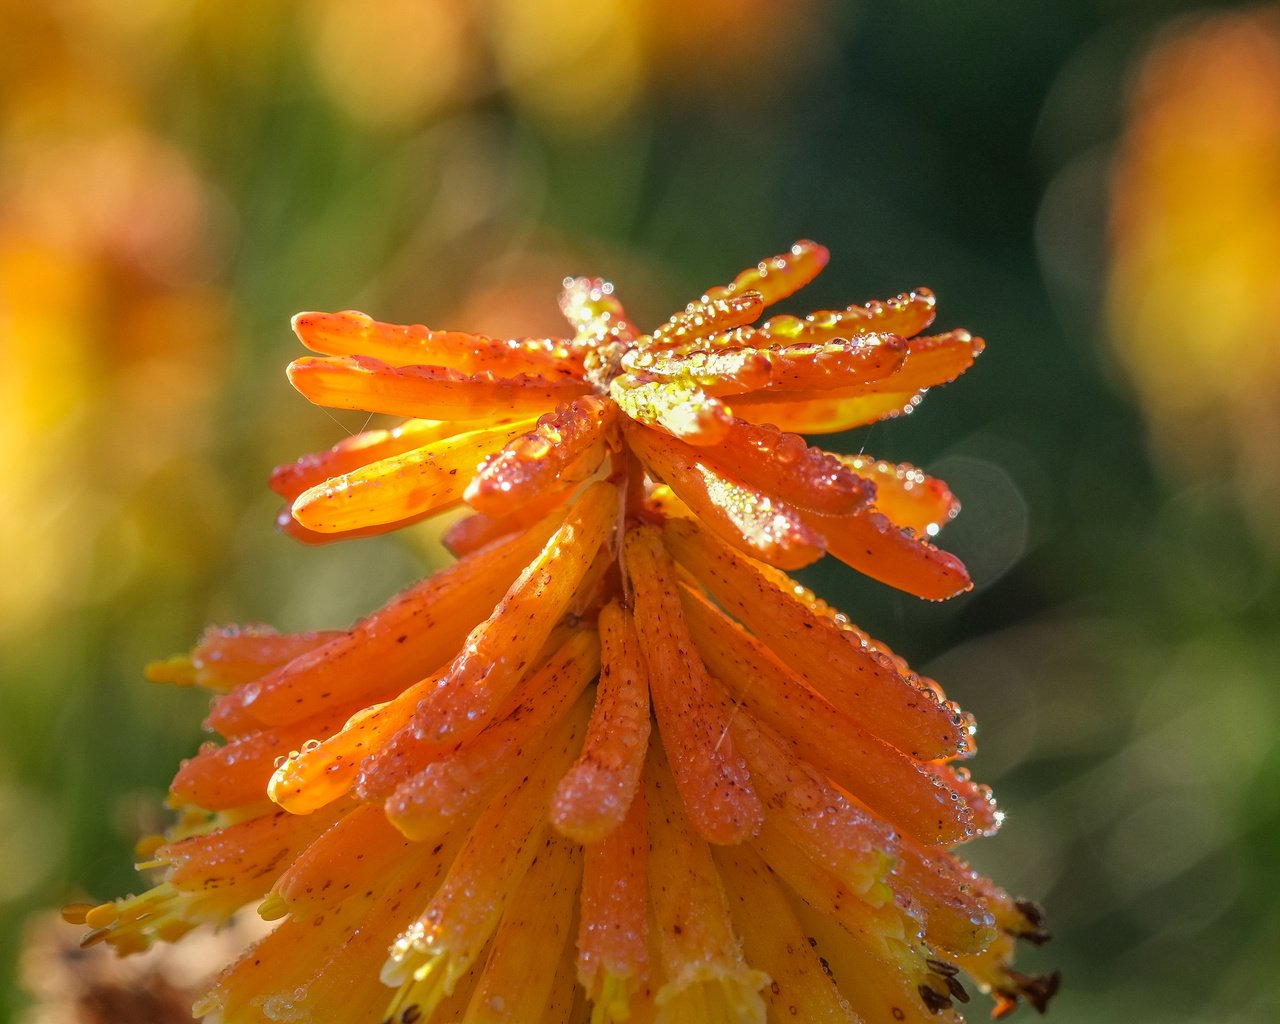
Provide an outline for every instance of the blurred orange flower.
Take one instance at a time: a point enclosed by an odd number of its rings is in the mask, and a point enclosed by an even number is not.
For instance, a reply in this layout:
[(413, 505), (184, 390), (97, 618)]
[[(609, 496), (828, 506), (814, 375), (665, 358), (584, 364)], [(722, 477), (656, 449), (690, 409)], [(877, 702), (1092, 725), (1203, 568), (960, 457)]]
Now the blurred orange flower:
[(803, 241), (707, 293), (648, 334), (632, 325), (607, 281), (569, 279), (560, 302), (573, 336), (509, 340), (381, 323), (359, 313), (304, 313), (293, 321), (300, 340), (319, 355), (294, 361), (289, 378), (314, 403), (411, 417), (392, 429), (369, 430), (277, 470), (271, 485), (288, 502), (284, 528), (312, 543), (384, 532), (466, 504), (472, 511), (445, 535), (457, 563), (407, 590), (347, 631), (281, 635), (262, 628), (210, 631), (191, 655), (151, 667), (152, 679), (205, 686), (219, 694), (207, 724), (227, 739), (184, 763), (170, 790), (181, 823), (141, 845), (144, 867), (164, 871), (160, 884), (140, 896), (67, 911), (93, 929), (88, 938), (130, 952), (227, 918), (250, 900), (279, 927), (220, 976), (195, 1011), (221, 1022), (322, 1019), (338, 1004), (350, 1020), (585, 1021), (956, 1020), (962, 972), (996, 996), (998, 1016), (1025, 998), (1042, 1010), (1058, 981), (1013, 969), (1013, 939), (1046, 939), (1038, 910), (971, 870), (951, 848), (999, 826), (992, 795), (956, 763), (973, 754), (973, 723), (937, 686), (786, 575), (829, 552), (865, 574), (923, 598), (945, 599), (970, 587), (964, 566), (928, 541), (958, 510), (947, 486), (910, 466), (831, 454), (787, 431), (835, 432), (900, 413), (971, 366), (983, 343), (963, 330), (921, 336), (935, 314), (930, 292), (755, 324), (765, 308), (807, 284), (827, 263), (826, 249)]
[(1227, 474), (1234, 477), (1262, 537), (1274, 539), (1273, 512), (1280, 494), (1280, 336), (1273, 316), (1280, 288), (1280, 60), (1280, 11), (1263, 9), (1195, 19), (1165, 33), (1147, 56), (1134, 93), (1131, 117), (1114, 180), (1109, 315), (1115, 351), (1136, 386), (1160, 452), (1177, 475)]
[[(139, 492), (168, 472), (171, 492), (204, 491), (200, 456), (206, 438), (193, 428), (222, 381), (230, 302), (215, 282), (220, 256), (216, 197), (189, 157), (148, 126), (152, 105), (133, 53), (118, 60), (88, 4), (53, 6), (0, 2), (0, 30), (22, 56), (0, 68), (0, 329), (0, 474), (6, 480), (8, 511), (0, 528), (0, 559), (25, 581), (0, 597), (0, 635), (18, 638), (79, 602), (100, 600), (128, 576), (150, 569), (171, 574), (208, 556), (194, 531), (156, 556), (165, 513), (136, 499)], [(94, 545), (103, 530), (115, 530), (115, 570), (103, 569)]]
[[(318, 0), (308, 22), (306, 50), (320, 85), (352, 120), (380, 127), (403, 126), (476, 100), (500, 87), (526, 112), (568, 134), (590, 134), (615, 122), (665, 86), (723, 97), (727, 106), (749, 106), (784, 91), (787, 77), (822, 54), (825, 14), (813, 0), (798, 0), (783, 7), (758, 0), (720, 0), (692, 6), (667, 0), (601, 0), (588, 6), (568, 0), (498, 0), (482, 7), (462, 0), (389, 0), (374, 6), (354, 0)], [(806, 59), (787, 60), (785, 54), (802, 54)]]

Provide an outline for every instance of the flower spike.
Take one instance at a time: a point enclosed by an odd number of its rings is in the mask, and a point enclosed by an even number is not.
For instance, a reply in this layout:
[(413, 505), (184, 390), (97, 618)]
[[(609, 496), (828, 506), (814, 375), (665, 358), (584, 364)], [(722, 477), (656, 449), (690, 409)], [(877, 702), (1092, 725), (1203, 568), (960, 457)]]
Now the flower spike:
[(381, 322), (357, 311), (299, 313), (293, 330), (312, 353), (289, 366), (292, 384), (313, 403), (405, 417), (275, 469), (283, 532), (307, 544), (344, 543), (459, 510), (442, 537), (456, 560), (348, 628), (281, 635), (262, 625), (209, 630), (191, 653), (148, 666), (149, 679), (213, 692), (207, 727), (221, 736), (181, 765), (168, 794), (177, 823), (139, 844), (140, 866), (160, 876), (141, 896), (66, 908), (66, 919), (89, 929), (84, 941), (134, 953), (250, 907), (276, 928), (215, 980), (193, 1009), (219, 1024), (256, 1020), (325, 1021), (339, 1008), (353, 1020), (402, 1024), (763, 1024), (767, 1020), (959, 1024), (971, 984), (994, 995), (998, 1017), (1024, 1002), (1043, 1012), (1060, 979), (1017, 969), (1015, 943), (1047, 940), (1042, 912), (971, 869), (952, 848), (995, 831), (1003, 820), (989, 789), (969, 776), (975, 723), (934, 684), (787, 574), (829, 554), (864, 575), (922, 599), (946, 600), (971, 586), (965, 566), (934, 543), (960, 506), (946, 485), (912, 466), (813, 447), (807, 439), (910, 413), (926, 393), (971, 368), (984, 343), (961, 329), (926, 336), (937, 302), (927, 289), (801, 316), (764, 311), (809, 283), (828, 262), (827, 249), (803, 240), (701, 295), (647, 333), (630, 320), (611, 282), (589, 276), (564, 280), (565, 338), (508, 338)]

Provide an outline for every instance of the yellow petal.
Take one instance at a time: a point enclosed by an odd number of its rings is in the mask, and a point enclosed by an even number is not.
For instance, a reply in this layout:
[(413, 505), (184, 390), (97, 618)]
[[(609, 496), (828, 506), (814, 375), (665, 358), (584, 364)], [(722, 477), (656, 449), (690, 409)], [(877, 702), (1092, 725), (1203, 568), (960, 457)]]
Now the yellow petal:
[(691, 379), (670, 381), (652, 380), (630, 374), (622, 374), (612, 380), (609, 386), (610, 396), (627, 416), (643, 424), (655, 426), (694, 445), (706, 446), (718, 444), (730, 429), (731, 415), (727, 407), (718, 399), (710, 395)]
[(488, 959), (467, 1009), (463, 1024), (528, 1024), (537, 1019), (547, 1005), (562, 952), (570, 937), (575, 901), (581, 879), (581, 857), (578, 845), (550, 832), (509, 903), (491, 945)]
[(742, 939), (744, 955), (752, 964), (767, 971), (772, 981), (763, 993), (773, 1019), (802, 1021), (811, 1024), (860, 1024), (860, 1021), (827, 973), (771, 871), (747, 846), (717, 848), (713, 855), (725, 883), (733, 923)]
[(551, 788), (578, 752), (586, 722), (586, 707), (545, 742), (543, 752), (526, 775), (507, 782), (473, 825), (444, 882), (421, 915), (398, 937), (382, 970), (383, 983), (400, 987), (388, 1011), (395, 1015), (414, 1005), (427, 1020), (441, 999), (449, 995), (488, 942), (514, 890), (546, 838), (545, 807)]
[(660, 1024), (730, 1024), (765, 1024), (766, 1008), (758, 991), (769, 983), (769, 976), (746, 965), (732, 924), (724, 891), (707, 843), (694, 832), (662, 751), (655, 745), (650, 759), (646, 788), (649, 816), (649, 893), (666, 982), (657, 993)]
[(320, 532), (340, 532), (404, 520), (438, 510), (462, 497), (469, 482), (486, 457), (529, 428), (530, 419), (458, 434), (402, 454), (390, 456), (316, 485), (301, 494), (293, 503), (293, 516), (305, 528)]

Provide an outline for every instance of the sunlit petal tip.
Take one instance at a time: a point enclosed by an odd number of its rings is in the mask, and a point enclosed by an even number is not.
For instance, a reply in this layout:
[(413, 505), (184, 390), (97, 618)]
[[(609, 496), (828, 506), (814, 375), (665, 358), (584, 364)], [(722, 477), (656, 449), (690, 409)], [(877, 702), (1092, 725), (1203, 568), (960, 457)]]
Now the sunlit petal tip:
[(351, 349), (351, 339), (358, 339), (367, 332), (374, 322), (367, 314), (352, 310), (333, 313), (328, 312), (310, 311), (297, 314), (291, 320), (292, 329), (300, 341), (312, 350), (328, 354), (337, 354)]
[(144, 676), (150, 682), (171, 684), (181, 687), (188, 687), (196, 684), (196, 668), (190, 657), (185, 655), (177, 655), (169, 658), (148, 663), (144, 669)]
[(865, 510), (843, 517), (828, 517), (806, 512), (806, 520), (824, 539), (827, 551), (851, 567), (874, 579), (928, 600), (944, 600), (969, 591), (973, 585), (967, 569), (957, 557), (932, 545), (915, 535), (914, 531), (901, 529), (886, 516), (874, 510)]

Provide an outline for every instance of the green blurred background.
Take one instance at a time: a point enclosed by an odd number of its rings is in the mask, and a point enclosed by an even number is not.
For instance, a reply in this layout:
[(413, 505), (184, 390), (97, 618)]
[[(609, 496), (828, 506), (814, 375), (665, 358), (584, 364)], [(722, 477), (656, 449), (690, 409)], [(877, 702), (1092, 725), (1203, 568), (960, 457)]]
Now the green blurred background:
[(826, 564), (810, 574), (819, 591), (942, 683), (981, 723), (975, 775), (994, 786), (1009, 817), (1003, 832), (970, 852), (1007, 887), (1046, 904), (1057, 940), (1025, 957), (1027, 968), (1065, 972), (1055, 1021), (1271, 1022), (1280, 1003), (1280, 746), (1276, 739), (1280, 607), (1275, 526), (1280, 470), (1280, 15), (1264, 8), (1125, 2), (650, 0), (324, 0), (235, 4), (211, 0), (0, 0), (0, 560), (0, 1013), (21, 1005), (13, 971), (28, 914), (89, 892), (102, 898), (137, 889), (130, 843), (164, 820), (158, 808), (177, 760), (198, 746), (204, 697), (143, 682), (143, 663), (189, 647), (207, 623), (268, 621), (284, 630), (343, 625), (442, 559), (431, 533), (305, 550), (275, 533), (267, 470), (362, 425), (308, 406), (284, 381), (293, 311), (361, 307), (385, 320), (524, 334), (559, 331), (554, 295), (567, 273), (613, 278), (636, 320), (650, 325), (712, 284), (806, 236), (829, 245), (833, 263), (790, 311), (845, 305), (927, 284), (940, 296), (940, 326), (967, 326), (990, 342), (975, 370), (907, 417), (833, 440), (832, 447), (914, 462), (950, 481), (965, 509), (939, 540), (971, 565), (976, 590), (945, 605), (924, 605)]

